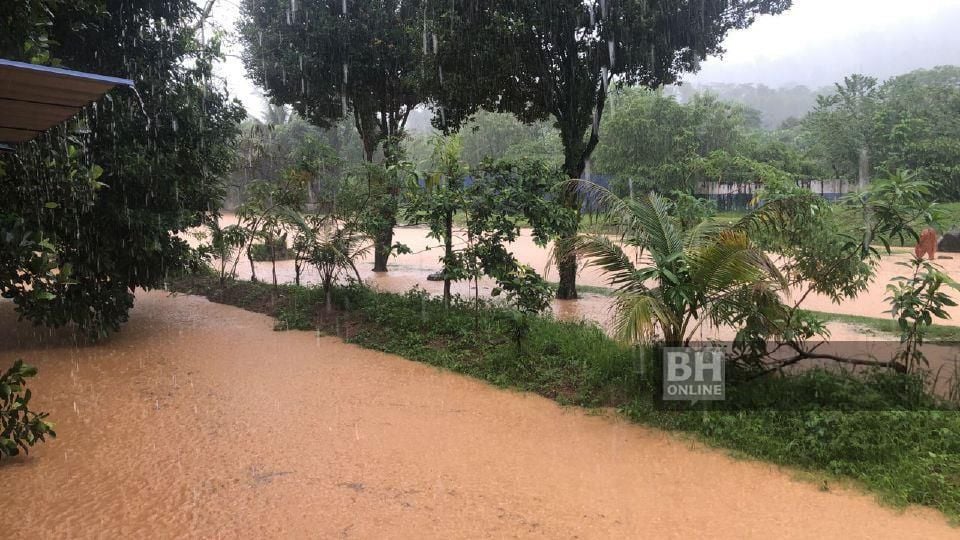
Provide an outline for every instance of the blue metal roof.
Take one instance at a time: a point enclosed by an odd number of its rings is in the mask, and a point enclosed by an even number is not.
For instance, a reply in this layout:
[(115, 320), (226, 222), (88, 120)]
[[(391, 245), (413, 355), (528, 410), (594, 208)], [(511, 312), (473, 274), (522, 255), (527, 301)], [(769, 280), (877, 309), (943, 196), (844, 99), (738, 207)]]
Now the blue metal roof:
[(134, 87), (132, 80), (0, 59), (0, 144), (15, 144), (29, 141), (45, 131), (73, 117), (86, 105), (101, 98), (105, 93), (117, 86)]

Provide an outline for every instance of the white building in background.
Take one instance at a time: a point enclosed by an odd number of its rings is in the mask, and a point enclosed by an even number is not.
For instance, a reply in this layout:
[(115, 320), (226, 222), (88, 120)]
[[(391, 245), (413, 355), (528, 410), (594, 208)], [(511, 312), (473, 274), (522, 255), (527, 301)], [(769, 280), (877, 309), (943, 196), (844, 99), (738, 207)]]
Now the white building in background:
[[(727, 210), (744, 209), (749, 207), (755, 196), (763, 187), (763, 183), (725, 183), (705, 181), (698, 184), (694, 194), (702, 198), (716, 201), (720, 210)], [(798, 181), (798, 185), (804, 187), (828, 200), (836, 200), (856, 189), (856, 183), (841, 179), (831, 179), (829, 180), (804, 180)]]

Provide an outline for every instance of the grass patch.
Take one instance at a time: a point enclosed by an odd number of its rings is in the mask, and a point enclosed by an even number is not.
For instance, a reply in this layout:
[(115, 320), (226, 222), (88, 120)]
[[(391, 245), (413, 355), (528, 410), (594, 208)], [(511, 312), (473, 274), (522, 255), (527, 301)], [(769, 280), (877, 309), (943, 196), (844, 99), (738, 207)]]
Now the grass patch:
[(591, 408), (614, 407), (634, 421), (695, 436), (701, 441), (746, 456), (788, 466), (816, 478), (830, 477), (855, 483), (877, 493), (881, 499), (895, 505), (918, 504), (934, 507), (954, 519), (960, 518), (960, 411), (927, 395), (920, 377), (882, 372), (867, 377), (816, 370), (788, 376), (764, 378), (729, 388), (724, 410), (667, 410), (657, 404), (658, 372), (653, 351), (626, 347), (610, 339), (595, 324), (563, 322), (549, 317), (533, 318), (528, 337), (519, 349), (513, 339), (512, 314), (487, 303), (476, 311), (469, 302), (459, 302), (449, 309), (419, 289), (400, 295), (353, 287), (334, 289), (335, 311), (325, 311), (322, 292), (315, 288), (234, 282), (221, 286), (210, 276), (190, 276), (173, 282), (174, 291), (204, 295), (212, 300), (275, 316), (278, 329), (305, 329), (336, 336), (365, 347), (394, 354), (482, 379), (498, 386), (534, 392), (563, 403)]
[[(615, 291), (609, 287), (577, 284), (577, 289), (578, 293), (585, 293), (603, 296), (613, 296)], [(553, 287), (559, 286), (559, 282), (547, 282)]]
[[(807, 311), (827, 322), (836, 322), (865, 327), (878, 333), (899, 337), (901, 332), (896, 320), (892, 318), (881, 318), (813, 311)], [(929, 327), (924, 340), (931, 342), (960, 342), (960, 327), (956, 326), (934, 324)]]

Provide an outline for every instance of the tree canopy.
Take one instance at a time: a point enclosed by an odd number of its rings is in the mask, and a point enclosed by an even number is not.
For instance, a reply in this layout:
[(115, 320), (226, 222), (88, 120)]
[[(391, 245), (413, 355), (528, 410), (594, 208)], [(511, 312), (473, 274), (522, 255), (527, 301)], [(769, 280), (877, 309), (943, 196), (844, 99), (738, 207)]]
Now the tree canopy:
[[(15, 0), (0, 7), (0, 19), (18, 22), (25, 16), (32, 22), (18, 34), (0, 36), (0, 56), (61, 65), (74, 69), (133, 79), (140, 94), (118, 90), (89, 108), (75, 121), (18, 148), (17, 154), (0, 157), (0, 238), (5, 244), (0, 265), (0, 288), (5, 297), (13, 298), (22, 316), (53, 327), (73, 322), (94, 336), (119, 328), (132, 304), (134, 289), (160, 287), (168, 273), (184, 268), (193, 258), (189, 246), (178, 234), (204, 222), (217, 211), (224, 192), (223, 177), (232, 166), (237, 125), (244, 113), (212, 79), (211, 61), (217, 54), (217, 40), (203, 43), (196, 32), (199, 10), (191, 0), (91, 0), (83, 2), (43, 2)], [(22, 242), (41, 246), (48, 260), (38, 263), (35, 251), (14, 249)]]
[[(748, 27), (759, 13), (778, 13), (790, 6), (790, 0), (699, 0), (632, 2), (624, 0), (593, 1), (563, 0), (457, 2), (431, 0), (426, 9), (425, 29), (439, 42), (434, 55), (426, 60), (433, 65), (426, 73), (441, 125), (446, 130), (457, 127), (479, 108), (511, 113), (524, 122), (552, 119), (560, 134), (564, 155), (564, 170), (570, 178), (581, 178), (600, 139), (600, 126), (611, 84), (624, 84), (657, 87), (675, 82), (683, 72), (697, 71), (701, 59), (721, 51), (721, 43), (730, 29)], [(561, 284), (557, 295), (562, 298), (576, 298), (576, 262), (572, 257), (558, 263)], [(573, 209), (579, 205), (575, 194), (566, 194), (564, 203)]]
[(292, 105), (299, 114), (318, 127), (327, 128), (351, 114), (356, 128), (361, 137), (367, 161), (371, 161), (378, 146), (389, 137), (400, 133), (414, 107), (424, 101), (419, 83), (423, 45), (410, 29), (421, 16), (420, 2), (393, 0), (328, 0), (317, 2), (290, 2), (286, 0), (243, 0), (239, 31), (244, 47), (243, 60), (250, 77), (259, 84), (274, 103)]

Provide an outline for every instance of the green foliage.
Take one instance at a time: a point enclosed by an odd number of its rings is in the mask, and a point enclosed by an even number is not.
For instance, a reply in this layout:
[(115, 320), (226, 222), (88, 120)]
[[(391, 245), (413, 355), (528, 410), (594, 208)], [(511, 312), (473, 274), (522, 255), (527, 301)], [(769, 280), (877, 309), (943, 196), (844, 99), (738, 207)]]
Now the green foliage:
[(692, 177), (690, 164), (699, 157), (698, 129), (691, 108), (679, 104), (676, 100), (661, 93), (636, 89), (625, 89), (614, 94), (611, 109), (605, 116), (601, 129), (605, 136), (598, 146), (594, 163), (597, 170), (614, 176), (619, 183), (614, 190), (621, 195), (627, 195), (624, 182), (629, 178), (639, 193), (655, 188), (666, 189), (693, 189), (696, 179)]
[[(828, 203), (791, 183), (770, 182), (759, 195), (764, 204), (756, 212), (741, 219), (742, 226), (766, 252), (778, 255), (777, 269), (793, 293), (788, 305), (775, 298), (768, 298), (741, 318), (737, 339), (744, 362), (765, 370), (816, 358), (815, 345), (807, 344), (811, 339), (828, 335), (822, 318), (802, 310), (803, 301), (814, 291), (838, 302), (854, 299), (869, 287), (881, 254), (873, 242), (883, 245), (887, 254), (894, 238), (917, 238), (917, 228), (933, 218), (928, 185), (910, 174), (896, 174), (869, 184), (865, 190), (852, 194), (837, 204)], [(772, 368), (769, 362), (760, 363), (769, 353), (768, 341), (775, 337), (778, 346), (797, 353), (791, 359), (777, 360)], [(901, 364), (892, 358), (875, 360), (872, 365), (901, 369)], [(843, 362), (847, 359), (830, 356), (830, 360)]]
[(241, 126), (237, 165), (231, 176), (231, 188), (224, 206), (235, 208), (246, 201), (248, 188), (251, 183), (259, 181), (279, 182), (287, 174), (298, 174), (307, 188), (307, 202), (328, 209), (335, 204), (344, 169), (362, 161), (359, 140), (353, 128), (342, 122), (327, 129), (321, 129), (307, 123), (298, 115), (282, 107), (270, 105), (268, 111), (285, 111), (272, 114), (272, 120), (283, 123), (262, 123), (255, 119), (247, 119)]
[[(366, 169), (370, 205), (364, 225), (375, 242), (374, 272), (385, 272), (393, 248), (392, 241), (401, 193), (397, 184), (406, 175), (393, 169), (403, 165), (401, 142), (407, 119), (415, 106), (425, 101), (421, 75), (426, 48), (418, 32), (423, 11), (421, 2), (350, 1), (349, 5), (335, 2), (291, 4), (285, 0), (245, 0), (241, 6), (240, 38), (244, 44), (243, 60), (250, 78), (259, 82), (272, 102), (291, 105), (302, 117), (321, 128), (333, 127), (351, 115), (362, 145), (364, 158), (372, 166)], [(382, 146), (384, 161), (382, 171), (372, 168), (375, 152)]]
[[(851, 411), (828, 406), (822, 410), (764, 410), (735, 412), (660, 412), (641, 400), (625, 408), (626, 414), (635, 420), (663, 428), (693, 433), (709, 443), (734, 450), (746, 456), (819, 473), (825, 486), (837, 480), (850, 479), (878, 494), (885, 501), (900, 506), (918, 504), (936, 508), (955, 518), (960, 514), (960, 436), (960, 416), (957, 412), (925, 409), (922, 405), (913, 410), (903, 408), (903, 401), (885, 389), (882, 383), (840, 379), (835, 374), (813, 371), (797, 377), (769, 380), (770, 386), (762, 390), (769, 395), (792, 387), (791, 394), (802, 396), (818, 395), (821, 400), (837, 399), (850, 404)], [(896, 404), (881, 410), (873, 406), (877, 399)], [(870, 401), (871, 408), (865, 409), (856, 404)]]
[(669, 200), (671, 207), (669, 211), (679, 222), (680, 226), (684, 229), (690, 229), (714, 217), (717, 211), (716, 202), (710, 200), (697, 197), (684, 192), (676, 191), (669, 194)]
[[(461, 159), (462, 149), (460, 136), (437, 138), (434, 155), (435, 171), (427, 176), (424, 188), (416, 192), (408, 209), (408, 218), (415, 222), (426, 222), (430, 227), (430, 236), (443, 241), (445, 250), (442, 258), (445, 302), (450, 303), (450, 281), (478, 279), (483, 273), (497, 280), (501, 289), (514, 291), (513, 280), (531, 281), (531, 299), (520, 301), (521, 311), (530, 311), (534, 306), (544, 310), (548, 304), (543, 302), (533, 302), (533, 296), (548, 287), (533, 270), (523, 268), (506, 246), (519, 237), (521, 222), (532, 227), (535, 242), (544, 246), (553, 235), (572, 227), (575, 222), (574, 214), (559, 205), (553, 189), (557, 182), (563, 178), (562, 172), (541, 162), (526, 160), (515, 162), (485, 162), (474, 172), (472, 184), (467, 188), (464, 184), (468, 169)], [(463, 213), (466, 238), (465, 246), (455, 250), (453, 220), (456, 213)], [(526, 294), (516, 290), (516, 299)]]
[[(19, 59), (30, 63), (44, 65), (62, 65), (56, 50), (61, 44), (58, 33), (66, 27), (77, 32), (83, 32), (106, 14), (106, 3), (101, 0), (11, 0), (0, 4), (0, 28), (5, 29), (0, 36), (0, 58)], [(58, 14), (61, 19), (54, 19), (53, 14)]]
[(850, 179), (857, 178), (861, 150), (866, 150), (869, 161), (867, 170), (871, 175), (884, 170), (911, 170), (936, 188), (939, 200), (948, 201), (960, 198), (960, 169), (957, 165), (960, 154), (960, 125), (956, 121), (960, 103), (960, 67), (944, 66), (928, 70), (919, 70), (889, 79), (881, 84), (875, 79), (859, 75), (848, 76), (842, 84), (838, 84), (833, 93), (820, 98), (818, 107), (803, 120), (804, 144), (815, 158), (836, 177)]
[[(672, 346), (687, 344), (695, 330), (708, 321), (716, 327), (737, 326), (763, 306), (772, 311), (783, 309), (778, 296), (788, 285), (772, 259), (749, 238), (748, 229), (751, 222), (762, 221), (774, 207), (760, 209), (742, 219), (738, 224), (725, 226), (711, 222), (684, 223), (671, 214), (671, 202), (653, 193), (634, 199), (621, 199), (597, 186), (586, 184), (583, 188), (593, 192), (606, 210), (605, 220), (623, 242), (612, 241), (607, 235), (582, 235), (558, 245), (557, 250), (573, 250), (608, 275), (610, 285), (616, 288), (614, 326), (617, 337), (628, 343), (650, 343), (658, 332), (663, 342)], [(624, 250), (625, 245), (639, 250), (645, 255), (637, 264)]]
[(234, 277), (233, 272), (228, 270), (230, 266), (230, 261), (235, 251), (246, 243), (246, 231), (238, 225), (230, 225), (226, 227), (221, 227), (219, 219), (213, 219), (207, 225), (209, 244), (200, 246), (198, 251), (203, 259), (209, 263), (213, 260), (217, 266), (216, 271), (222, 284), (229, 277)]
[[(70, 279), (54, 282), (33, 273), (20, 257), (3, 257), (0, 286), (3, 296), (13, 299), (22, 316), (39, 324), (58, 327), (73, 322), (93, 337), (101, 337), (125, 321), (133, 300), (133, 289), (160, 287), (168, 275), (185, 270), (197, 259), (179, 233), (206, 223), (224, 194), (223, 178), (234, 158), (233, 142), (243, 110), (213, 83), (212, 62), (218, 57), (218, 41), (199, 44), (193, 29), (199, 10), (193, 1), (141, 2), (126, 0), (71, 2), (4, 1), (1, 13), (25, 13), (30, 27), (14, 26), (27, 34), (9, 35), (3, 31), (4, 56), (17, 60), (47, 60), (79, 70), (134, 79), (143, 104), (132, 91), (119, 89), (83, 112), (77, 120), (18, 147), (16, 154), (0, 156), (5, 172), (0, 174), (0, 216), (15, 238), (48, 243), (55, 248), (47, 252), (59, 269), (69, 268)], [(44, 298), (36, 298), (31, 288), (35, 283), (45, 290)], [(42, 53), (33, 45), (16, 44), (43, 43)], [(9, 40), (17, 47), (5, 48)]]
[(363, 232), (373, 238), (375, 247), (374, 258), (374, 272), (386, 272), (388, 259), (393, 253), (405, 247), (393, 243), (393, 232), (403, 205), (407, 203), (405, 197), (416, 183), (417, 176), (412, 164), (402, 159), (397, 140), (390, 144), (396, 148), (391, 162), (382, 164), (366, 163), (349, 171), (345, 187), (341, 195), (339, 213), (354, 216), (357, 224)]
[(877, 151), (878, 134), (875, 118), (881, 105), (882, 96), (876, 78), (855, 74), (844, 78), (843, 84), (836, 84), (834, 93), (818, 97), (817, 108), (803, 121), (814, 142), (813, 151), (838, 178), (857, 179), (861, 158), (861, 152), (865, 152), (868, 160)]
[[(720, 43), (730, 29), (748, 27), (758, 13), (778, 13), (790, 6), (790, 1), (674, 2), (669, 7), (614, 1), (609, 2), (570, 0), (543, 2), (486, 2), (481, 10), (438, 1), (426, 3), (434, 17), (427, 20), (428, 31), (437, 35), (439, 43), (436, 54), (428, 57), (439, 69), (427, 71), (437, 101), (445, 113), (441, 120), (448, 126), (458, 127), (478, 108), (487, 107), (514, 114), (523, 122), (553, 118), (560, 133), (564, 152), (564, 171), (572, 178), (579, 178), (598, 141), (608, 88), (614, 79), (622, 83), (656, 87), (674, 82), (680, 73), (695, 71), (701, 59), (720, 50)], [(488, 68), (481, 79), (473, 73), (477, 64)]]
[(26, 388), (27, 379), (37, 375), (37, 368), (25, 364), (19, 359), (0, 376), (0, 458), (19, 455), (20, 450), (29, 453), (29, 447), (39, 442), (43, 442), (47, 436), (56, 437), (52, 424), (46, 421), (48, 414), (31, 411), (28, 406), (32, 396), (31, 391)]
[(338, 2), (291, 4), (286, 0), (245, 0), (241, 5), (240, 37), (244, 45), (243, 60), (250, 78), (260, 83), (273, 103), (292, 105), (300, 115), (319, 127), (330, 127), (352, 112), (367, 161), (372, 161), (374, 152), (386, 139), (401, 132), (412, 109), (423, 101), (418, 79), (424, 47), (419, 35), (415, 33), (422, 11), (420, 2), (351, 1), (344, 7)]
[(694, 94), (708, 92), (717, 96), (723, 101), (739, 104), (759, 114), (759, 118), (753, 118), (761, 123), (757, 127), (768, 130), (776, 130), (796, 122), (815, 107), (818, 95), (825, 92), (799, 85), (785, 86), (774, 88), (755, 83), (685, 83), (674, 90), (680, 100), (687, 103)]
[(263, 243), (253, 244), (250, 251), (251, 257), (253, 261), (273, 261), (288, 260), (293, 258), (293, 251), (288, 245), (287, 233), (268, 239)]
[(921, 349), (929, 329), (933, 323), (933, 318), (946, 319), (951, 318), (944, 308), (958, 305), (943, 289), (947, 288), (960, 289), (960, 285), (955, 281), (938, 266), (920, 257), (915, 257), (910, 263), (897, 263), (912, 270), (912, 276), (895, 276), (887, 286), (889, 295), (886, 299), (891, 305), (890, 312), (896, 320), (901, 332), (900, 340), (904, 347), (895, 360), (903, 365), (908, 371), (928, 363)]
[(248, 187), (247, 200), (236, 210), (240, 226), (244, 229), (245, 250), (250, 266), (252, 279), (257, 280), (254, 262), (256, 241), (262, 241), (262, 247), (256, 248), (260, 256), (271, 262), (274, 288), (278, 285), (275, 268), (276, 261), (288, 252), (285, 229), (289, 222), (286, 218), (293, 212), (297, 212), (304, 206), (306, 199), (305, 177), (294, 170), (286, 170), (278, 182), (262, 181), (252, 182)]
[(883, 84), (884, 106), (877, 119), (883, 134), (880, 159), (884, 168), (913, 170), (923, 179), (935, 186), (938, 200), (951, 201), (960, 199), (960, 123), (957, 119), (960, 114), (960, 66), (943, 66), (928, 70), (919, 70), (890, 79)]
[(629, 180), (636, 191), (692, 191), (702, 182), (734, 184), (755, 184), (777, 179), (792, 179), (808, 176), (811, 171), (795, 149), (773, 140), (752, 124), (749, 110), (742, 106), (721, 101), (711, 94), (694, 94), (688, 103), (680, 104), (673, 98), (662, 93), (631, 89), (625, 89), (614, 95), (613, 105), (601, 128), (606, 137), (598, 145), (595, 163), (596, 169), (616, 177), (611, 187), (620, 197), (629, 194), (626, 184)]
[[(489, 0), (480, 7), (437, 0), (424, 1), (431, 18), (425, 21), (426, 30), (436, 35), (439, 45), (433, 55), (426, 55), (425, 83), (441, 114), (439, 127), (445, 131), (458, 128), (480, 108), (513, 114), (525, 124), (550, 119), (559, 132), (564, 157), (563, 168), (568, 178), (581, 179), (598, 144), (610, 84), (639, 85), (652, 88), (675, 82), (682, 73), (696, 71), (701, 60), (722, 50), (720, 45), (729, 30), (748, 27), (759, 13), (777, 14), (791, 6), (791, 0), (680, 0), (664, 4), (607, 0), (560, 0), (520, 2), (509, 0)], [(559, 298), (576, 299), (576, 260), (571, 257), (556, 261), (560, 275)], [(561, 194), (560, 201), (568, 208), (579, 212), (582, 202), (571, 192)], [(560, 235), (566, 239), (576, 233), (574, 228)], [(484, 66), (483, 77), (476, 76), (476, 66)]]
[(491, 294), (494, 298), (504, 293), (509, 304), (516, 311), (513, 315), (512, 322), (514, 329), (513, 338), (519, 352), (522, 352), (522, 344), (529, 336), (531, 329), (530, 315), (539, 313), (549, 309), (554, 292), (553, 288), (529, 266), (519, 265), (513, 270), (498, 278), (498, 287), (494, 288)]
[(308, 252), (308, 260), (318, 271), (325, 296), (327, 309), (332, 309), (332, 286), (341, 275), (352, 273), (356, 278), (356, 283), (363, 284), (355, 262), (364, 257), (370, 250), (369, 237), (358, 230), (355, 224), (334, 219), (313, 221)]

